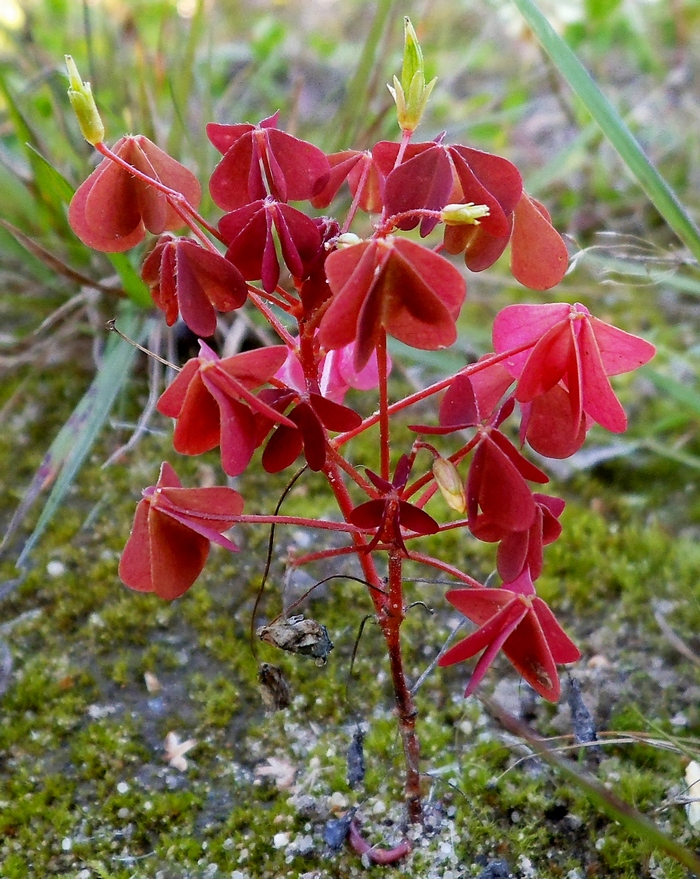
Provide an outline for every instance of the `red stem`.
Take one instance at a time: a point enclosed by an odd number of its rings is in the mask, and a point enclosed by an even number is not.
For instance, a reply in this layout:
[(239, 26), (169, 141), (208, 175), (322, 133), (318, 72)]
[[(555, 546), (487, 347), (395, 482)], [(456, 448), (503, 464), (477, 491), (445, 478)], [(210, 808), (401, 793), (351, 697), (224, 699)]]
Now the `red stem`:
[(356, 546), (347, 546), (342, 548), (322, 550), (300, 556), (290, 558), (289, 563), (295, 567), (299, 567), (313, 562), (355, 553), (364, 551)]
[(389, 601), (385, 612), (378, 620), (382, 629), (389, 654), (390, 666), (400, 733), (403, 747), (406, 770), (404, 789), (409, 820), (413, 823), (422, 822), (422, 811), (419, 764), (420, 760), (420, 747), (415, 728), (415, 722), (417, 711), (406, 678), (404, 670), (400, 636), (400, 627), (405, 617), (402, 584), (402, 568), (403, 556), (401, 551), (393, 549), (389, 554)]
[[(383, 612), (386, 598), (383, 594), (384, 584), (377, 570), (372, 557), (367, 551), (367, 543), (360, 530), (354, 528), (350, 531), (351, 526), (346, 529), (351, 533), (354, 544), (354, 549), (359, 551), (358, 555), (365, 579), (376, 588), (368, 590), (378, 616)], [(334, 456), (328, 456), (323, 471), (337, 502), (343, 517), (347, 520), (354, 506)]]
[(248, 284), (248, 297), (263, 315), (280, 337), (291, 350), (297, 349), (297, 342), (280, 322), (275, 315), (267, 305), (260, 297), (259, 292), (256, 288), (252, 288)]
[[(391, 415), (427, 398), (448, 387), (454, 380), (457, 375), (471, 375), (505, 360), (532, 347), (536, 344), (536, 340), (515, 347), (499, 354), (493, 354), (465, 367), (454, 374), (437, 382), (425, 389), (417, 392), (388, 406), (387, 414)], [(337, 449), (380, 421), (380, 414), (376, 413), (363, 420), (361, 425), (336, 437), (333, 442)]]
[(463, 572), (459, 569), (449, 564), (442, 561), (418, 552), (410, 551), (408, 557), (410, 560), (431, 566), (455, 577), (470, 586), (477, 588), (482, 588), (483, 584)]
[(331, 455), (341, 469), (372, 499), (380, 498), (380, 492), (366, 480), (360, 474), (349, 462), (338, 453), (331, 443), (328, 443), (327, 454)]
[(344, 234), (348, 231), (358, 209), (363, 190), (368, 176), (372, 160), (368, 155), (362, 158), (363, 164), (363, 168), (358, 183), (353, 200), (341, 230), (340, 234)]
[(412, 130), (404, 129), (402, 131), (402, 136), (395, 162), (394, 168), (398, 167), (402, 163), (405, 151), (411, 140), (414, 132)]
[(379, 865), (388, 865), (393, 864), (400, 860), (411, 852), (412, 848), (410, 841), (406, 838), (398, 845), (391, 849), (383, 849), (372, 846), (363, 838), (356, 825), (355, 821), (352, 821), (349, 828), (348, 835), (348, 842), (355, 852), (372, 863)]
[[(252, 514), (248, 515), (244, 514), (230, 517), (233, 524), (259, 524), (292, 525), (322, 529), (320, 530), (340, 531), (351, 534), (355, 537), (361, 535), (364, 530), (347, 522), (334, 522), (295, 516), (265, 515)], [(204, 518), (201, 514), (198, 518)]]
[(389, 481), (390, 477), (390, 431), (388, 397), (387, 357), (386, 334), (382, 328), (376, 349), (379, 384), (379, 412), (380, 434), (381, 475), (384, 480)]

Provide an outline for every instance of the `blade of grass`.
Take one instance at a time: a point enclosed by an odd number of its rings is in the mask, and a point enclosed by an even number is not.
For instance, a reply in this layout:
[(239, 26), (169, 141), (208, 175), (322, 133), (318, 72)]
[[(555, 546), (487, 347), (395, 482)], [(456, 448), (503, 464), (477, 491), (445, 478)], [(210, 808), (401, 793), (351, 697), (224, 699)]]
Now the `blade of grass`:
[(131, 262), (126, 253), (106, 254), (120, 278), (124, 291), (132, 302), (141, 308), (151, 309), (154, 305), (148, 289)]
[(205, 5), (204, 0), (197, 0), (193, 14), (189, 22), (188, 34), (184, 50), (178, 53), (179, 63), (169, 68), (176, 73), (171, 73), (170, 78), (171, 93), (175, 112), (174, 121), (169, 134), (167, 145), (167, 152), (172, 155), (179, 155), (182, 148), (182, 140), (184, 135), (188, 135), (187, 116), (187, 109), (191, 102), (193, 93), (195, 89), (195, 63), (198, 46), (203, 43), (206, 29)]
[[(120, 279), (125, 293), (140, 308), (150, 309), (153, 304), (148, 288), (133, 265), (129, 256), (123, 253), (105, 254), (112, 264)], [(40, 168), (44, 179), (44, 192), (51, 190), (58, 200), (64, 205), (68, 205), (73, 195), (74, 190), (70, 184), (51, 163), (32, 146), (27, 143), (27, 149), (35, 159), (36, 167)], [(68, 229), (67, 234), (73, 235), (72, 231)], [(100, 287), (99, 282), (95, 282), (95, 286)], [(7, 225), (8, 230), (15, 234)], [(27, 239), (22, 243), (26, 246)], [(20, 240), (16, 234), (15, 239)], [(92, 250), (87, 249), (91, 255)]]
[(577, 788), (584, 792), (592, 803), (622, 825), (639, 840), (646, 848), (663, 851), (696, 874), (700, 876), (700, 861), (693, 852), (666, 834), (653, 822), (581, 769), (576, 764), (557, 755), (523, 723), (490, 698), (479, 695), (480, 699), (489, 712), (511, 733), (527, 742), (530, 747), (545, 761)]
[(42, 145), (37, 134), (16, 101), (4, 74), (0, 71), (0, 93), (6, 102), (8, 116), (20, 145), (24, 151), (27, 164), (31, 172), (31, 177), (21, 181), (30, 193), (33, 201), (35, 218), (40, 220), (44, 229), (67, 229), (67, 222), (55, 183), (54, 175), (50, 174), (45, 159), (41, 158)]
[[(129, 380), (136, 349), (114, 335), (110, 335), (101, 367), (96, 377), (51, 445), (11, 522), (0, 548), (2, 550), (21, 523), (29, 509), (46, 485), (55, 481), (32, 533), (26, 542), (16, 563), (17, 568), (25, 567), (29, 555), (37, 542), (57, 513), (80, 469), (108, 418), (116, 397)], [(131, 338), (141, 339), (147, 322), (131, 303), (124, 302), (119, 318), (124, 330)]]
[(512, 0), (561, 74), (586, 108), (662, 217), (696, 259), (700, 263), (700, 231), (686, 211), (673, 190), (656, 169), (622, 119), (567, 44), (554, 30), (533, 0)]
[(37, 241), (25, 234), (19, 229), (0, 217), (0, 227), (13, 237), (16, 242), (35, 258), (43, 263), (53, 274), (57, 274), (67, 278), (76, 283), (85, 286), (94, 287), (114, 296), (114, 290), (107, 287), (76, 270), (60, 259)]
[(700, 470), (700, 457), (691, 454), (678, 451), (654, 440), (650, 439), (639, 440), (638, 447), (643, 448), (661, 457), (675, 462), (686, 468)]
[(673, 399), (683, 407), (691, 412), (696, 416), (700, 416), (700, 395), (687, 385), (682, 383), (671, 377), (662, 374), (650, 367), (646, 366), (639, 369), (639, 374), (650, 380), (655, 386)]
[(362, 109), (368, 109), (368, 92), (376, 59), (377, 51), (388, 23), (392, 18), (396, 0), (380, 0), (375, 15), (368, 33), (355, 71), (348, 85), (344, 102), (336, 118), (336, 127), (337, 135), (333, 143), (332, 152), (354, 145), (354, 139), (364, 115)]

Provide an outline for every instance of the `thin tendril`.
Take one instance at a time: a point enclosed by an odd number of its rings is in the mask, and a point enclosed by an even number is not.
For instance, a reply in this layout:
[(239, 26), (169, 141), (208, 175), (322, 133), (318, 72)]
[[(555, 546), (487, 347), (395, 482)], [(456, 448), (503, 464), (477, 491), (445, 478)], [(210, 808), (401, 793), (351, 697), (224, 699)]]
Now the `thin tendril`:
[[(254, 658), (258, 660), (257, 643), (255, 639), (255, 623), (258, 609), (266, 584), (272, 561), (272, 557), (276, 524), (272, 523), (270, 529), (266, 562), (259, 587), (255, 600), (251, 616), (251, 620), (249, 636), (251, 651)], [(297, 481), (307, 469), (308, 465), (304, 465), (296, 473), (285, 488), (277, 503), (275, 510), (274, 515), (278, 515), (280, 509), (287, 496)]]
[(129, 344), (166, 366), (179, 373), (182, 369), (179, 367), (133, 340), (120, 331), (116, 326), (116, 318), (112, 318), (106, 322), (106, 326), (107, 330), (114, 333)]

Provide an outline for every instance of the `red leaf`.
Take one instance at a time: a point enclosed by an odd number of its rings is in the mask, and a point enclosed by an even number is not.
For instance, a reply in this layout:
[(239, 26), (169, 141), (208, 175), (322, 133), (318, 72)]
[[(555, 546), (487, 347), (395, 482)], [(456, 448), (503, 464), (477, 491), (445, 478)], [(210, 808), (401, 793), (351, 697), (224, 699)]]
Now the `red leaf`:
[(352, 524), (364, 529), (371, 529), (378, 528), (382, 523), (384, 519), (385, 509), (386, 505), (384, 500), (378, 499), (374, 499), (366, 502), (355, 507), (348, 515), (348, 521)]
[(362, 424), (362, 417), (350, 408), (323, 397), (319, 394), (311, 393), (309, 399), (311, 406), (325, 428), (332, 431), (341, 432), (352, 430)]
[(472, 383), (469, 377), (465, 375), (457, 375), (446, 392), (441, 402), (439, 410), (439, 420), (441, 425), (455, 429), (470, 426), (474, 426), (479, 423), (479, 413)]
[(461, 275), (446, 259), (414, 242), (390, 236), (384, 239), (375, 239), (334, 252), (326, 260), (326, 274), (335, 298), (321, 321), (319, 336), (322, 345), (333, 350), (356, 341), (355, 368), (359, 370), (366, 364), (377, 343), (382, 328), (400, 340), (414, 347), (434, 350), (451, 344), (456, 337), (455, 321), (466, 294), (466, 285)]
[[(130, 249), (142, 240), (147, 229), (155, 234), (184, 225), (180, 216), (169, 206), (163, 193), (136, 178), (109, 158), (105, 158), (98, 167), (76, 191), (69, 209), (69, 222), (74, 231), (87, 246), (106, 252), (120, 252)], [(196, 209), (201, 196), (199, 184), (194, 175), (144, 137), (139, 135), (121, 138), (114, 146), (113, 152), (137, 169), (183, 195)]]
[(161, 597), (168, 599), (179, 597), (193, 584), (204, 566), (209, 550), (210, 541), (214, 540), (230, 550), (236, 551), (235, 545), (221, 535), (220, 531), (227, 530), (243, 508), (243, 501), (238, 493), (228, 488), (184, 489), (170, 464), (163, 463), (157, 485), (144, 490), (144, 499), (138, 504), (132, 531), (120, 561), (119, 574), (126, 585), (139, 591), (155, 592)]
[(303, 447), (303, 439), (300, 430), (280, 424), (270, 438), (262, 455), (262, 465), (267, 473), (276, 473), (281, 471), (292, 464), (301, 452)]
[[(448, 147), (452, 156), (456, 153), (464, 159), (473, 173), (479, 181), (498, 201), (503, 211), (507, 215), (513, 211), (522, 194), (522, 178), (516, 167), (508, 160), (500, 156), (471, 148), (457, 145)], [(466, 197), (465, 200), (478, 202), (476, 198)]]
[(491, 236), (481, 225), (466, 227), (462, 236), (466, 239), (456, 251), (452, 249), (453, 245), (448, 246), (448, 234), (453, 229), (458, 229), (458, 227), (448, 227), (445, 232), (446, 246), (449, 252), (459, 252), (462, 248), (465, 253), (465, 263), (471, 272), (480, 272), (488, 268), (498, 260), (504, 251), (510, 239), (509, 235), (503, 236)]
[(569, 457), (581, 448), (586, 437), (586, 422), (580, 411), (572, 406), (570, 395), (562, 385), (558, 384), (542, 395), (536, 398), (524, 408), (524, 414), (522, 426), (522, 436), (536, 452), (550, 458), (561, 459)]
[(347, 150), (327, 156), (330, 168), (329, 178), (321, 191), (311, 199), (312, 206), (317, 209), (322, 209), (329, 206), (343, 183), (357, 163), (366, 156), (371, 162), (371, 155), (355, 150)]
[(523, 477), (510, 459), (488, 435), (480, 443), (476, 450), (470, 467), (467, 485), (467, 493), (470, 521), (475, 518), (475, 506), (480, 507), (487, 519), (506, 531), (518, 531), (528, 529), (534, 520), (535, 506), (532, 494)]
[(498, 200), (478, 178), (458, 148), (451, 147), (450, 151), (455, 173), (462, 191), (460, 202), (486, 205), (489, 209), (489, 214), (480, 219), (478, 228), (487, 234), (496, 238), (508, 238), (510, 231), (509, 221), (507, 216)]
[(149, 517), (150, 569), (152, 589), (158, 596), (167, 600), (178, 598), (191, 587), (201, 572), (207, 560), (210, 545), (207, 539), (192, 531), (182, 524), (152, 509)]
[(577, 661), (581, 656), (580, 651), (562, 629), (548, 605), (537, 596), (533, 601), (533, 609), (540, 623), (542, 630), (546, 637), (555, 662), (564, 664)]
[(560, 695), (560, 683), (554, 659), (537, 617), (531, 610), (526, 614), (517, 628), (504, 643), (503, 651), (515, 668), (530, 685), (542, 696), (549, 701), (556, 702)]
[[(219, 407), (204, 384), (198, 369), (199, 365), (195, 359), (197, 370), (187, 382), (188, 386), (180, 411), (175, 416), (177, 420), (173, 437), (173, 446), (179, 453), (189, 455), (199, 455), (214, 448), (219, 444), (221, 427)], [(165, 414), (169, 414), (159, 400), (158, 409)], [(165, 407), (170, 403), (170, 399), (166, 398)], [(177, 395), (181, 394), (181, 389), (177, 388)], [(182, 373), (173, 384), (182, 377)], [(169, 388), (162, 397), (168, 394)]]
[(429, 514), (414, 505), (407, 502), (401, 501), (399, 504), (399, 521), (401, 526), (409, 530), (422, 535), (438, 533), (439, 529), (439, 525)]
[(150, 557), (150, 541), (148, 525), (148, 518), (151, 505), (149, 499), (143, 499), (138, 503), (130, 535), (119, 562), (119, 576), (126, 586), (137, 591), (146, 592), (153, 592)]
[(636, 336), (625, 332), (596, 318), (591, 315), (588, 320), (597, 343), (600, 355), (606, 375), (610, 376), (632, 371), (652, 359), (656, 352), (654, 346), (648, 342)]
[(523, 193), (514, 213), (514, 223), (511, 241), (511, 270), (514, 277), (524, 285), (532, 289), (541, 290), (549, 289), (559, 283), (565, 275), (568, 265), (568, 253), (565, 242), (546, 217), (543, 207)]
[(302, 433), (304, 452), (309, 468), (316, 472), (320, 471), (326, 463), (326, 438), (318, 416), (307, 402), (303, 401), (290, 413), (290, 419), (297, 424)]
[[(217, 205), (225, 210), (236, 210), (253, 201), (265, 198), (268, 192), (279, 201), (308, 199), (319, 193), (326, 183), (330, 172), (328, 161), (321, 150), (276, 128), (277, 114), (256, 127), (238, 126), (209, 126), (207, 132), (213, 143), (221, 150), (231, 143), (210, 178), (210, 192)], [(260, 169), (262, 163), (266, 180), (266, 188)]]
[(571, 321), (564, 320), (554, 326), (544, 334), (533, 349), (520, 376), (516, 392), (516, 399), (521, 402), (528, 402), (552, 389), (568, 372), (575, 357), (575, 343)]
[[(442, 147), (434, 144), (392, 170), (386, 179), (384, 200), (386, 213), (391, 216), (422, 209), (439, 211), (447, 204), (453, 185), (452, 167), (446, 152)], [(421, 224), (420, 235), (425, 238), (439, 222), (439, 217), (430, 218), (413, 215), (398, 222), (397, 227), (403, 230), (410, 230)]]
[[(525, 608), (512, 600), (512, 593), (506, 593), (507, 600), (501, 608), (483, 622), (478, 630), (451, 648), (439, 658), (438, 663), (442, 668), (470, 658), (486, 648), (500, 637), (504, 641), (503, 632), (519, 622), (524, 616), (526, 612)], [(470, 683), (470, 691), (476, 686), (488, 667), (482, 665), (478, 678), (474, 677)], [(474, 590), (477, 595), (482, 590)]]
[(625, 431), (627, 426), (627, 417), (611, 386), (606, 374), (595, 336), (589, 322), (584, 319), (578, 341), (580, 356), (582, 403), (584, 411), (599, 424), (612, 432), (620, 433)]

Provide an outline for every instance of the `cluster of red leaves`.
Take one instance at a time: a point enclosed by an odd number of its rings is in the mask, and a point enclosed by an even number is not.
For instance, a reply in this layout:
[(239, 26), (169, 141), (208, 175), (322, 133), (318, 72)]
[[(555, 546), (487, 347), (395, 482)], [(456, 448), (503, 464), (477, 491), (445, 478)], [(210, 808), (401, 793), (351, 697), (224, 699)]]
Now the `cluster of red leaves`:
[(564, 632), (546, 603), (537, 596), (527, 568), (516, 580), (506, 583), (502, 588), (460, 589), (448, 591), (446, 597), (459, 611), (479, 626), (478, 630), (445, 652), (439, 659), (439, 666), (446, 666), (460, 662), (482, 652), (464, 695), (470, 695), (478, 685), (497, 653), (501, 649), (519, 673), (540, 695), (552, 702), (557, 701), (560, 695), (560, 684), (556, 665), (574, 662), (580, 658), (580, 652)]
[[(476, 427), (465, 490), (469, 529), (481, 541), (498, 543), (497, 569), (505, 585), (501, 589), (455, 590), (446, 597), (481, 628), (441, 657), (441, 666), (461, 661), (483, 651), (466, 692), (470, 694), (501, 647), (517, 670), (546, 699), (557, 700), (560, 691), (555, 662), (573, 662), (579, 655), (542, 600), (536, 597), (533, 583), (542, 573), (543, 548), (561, 536), (560, 518), (565, 505), (561, 499), (534, 492), (527, 483), (547, 483), (548, 477), (523, 456), (499, 429), (518, 401), (522, 410), (520, 438), (546, 457), (568, 457), (580, 448), (593, 421), (616, 433), (626, 429), (626, 416), (611, 387), (608, 377), (638, 368), (652, 357), (655, 349), (648, 342), (592, 317), (585, 306), (557, 303), (548, 305), (515, 305), (503, 309), (496, 318), (493, 336), (496, 353), (518, 352), (469, 376), (457, 375), (442, 400), (438, 426), (418, 425), (411, 429), (428, 434), (447, 434)], [(505, 396), (515, 381), (515, 389)]]
[(402, 494), (406, 486), (413, 462), (407, 455), (403, 455), (397, 463), (392, 481), (385, 480), (371, 470), (365, 472), (374, 486), (381, 494), (380, 498), (370, 500), (354, 508), (348, 518), (351, 523), (364, 529), (377, 531), (365, 550), (369, 552), (382, 542), (400, 549), (404, 555), (409, 556), (400, 529), (404, 528), (419, 535), (433, 534), (439, 532), (439, 525), (433, 518), (418, 507), (402, 499)]
[(383, 330), (412, 347), (431, 350), (449, 346), (455, 341), (457, 333), (455, 323), (467, 292), (465, 281), (455, 267), (444, 258), (410, 240), (390, 236), (363, 242), (334, 252), (326, 259), (325, 272), (334, 297), (321, 322), (319, 333), (321, 345), (331, 350), (355, 343), (354, 365), (358, 371), (366, 365)]
[(488, 206), (489, 214), (476, 225), (446, 226), (444, 234), (444, 248), (451, 254), (464, 253), (466, 266), (473, 272), (483, 271), (494, 263), (511, 243), (511, 270), (518, 281), (534, 289), (548, 289), (560, 282), (568, 265), (567, 249), (561, 237), (552, 226), (546, 208), (523, 192), (521, 175), (512, 163), (500, 156), (458, 145), (443, 145), (441, 136), (435, 142), (410, 144), (400, 165), (396, 165), (400, 145), (392, 142), (379, 142), (371, 152), (346, 151), (328, 156), (332, 171), (325, 187), (311, 202), (317, 207), (328, 206), (346, 178), (362, 209), (373, 214), (383, 210), (390, 218), (396, 218), (396, 228), (409, 230), (419, 225), (421, 236), (426, 237), (439, 222), (439, 212), (448, 204), (478, 204)]
[[(77, 190), (70, 204), (69, 223), (76, 234), (88, 247), (105, 252), (121, 252), (132, 248), (143, 240), (147, 231), (157, 235), (164, 231), (182, 227), (186, 223), (166, 194), (133, 174), (124, 166), (106, 157)], [(131, 166), (143, 175), (182, 195), (194, 209), (199, 205), (201, 190), (198, 180), (191, 172), (160, 149), (143, 135), (122, 137), (114, 146), (112, 152), (127, 165)]]
[(292, 422), (251, 392), (265, 383), (279, 370), (287, 355), (286, 346), (275, 346), (243, 353), (222, 360), (204, 343), (200, 341), (200, 355), (189, 360), (177, 377), (159, 399), (158, 411), (177, 420), (173, 442), (175, 450), (185, 455), (199, 455), (220, 445), (222, 466), (228, 476), (236, 476), (242, 473), (248, 465), (258, 444), (258, 428), (255, 415), (260, 415), (274, 422), (280, 422), (294, 429)]
[[(142, 265), (142, 277), (170, 326), (180, 317), (200, 338), (214, 335), (218, 313), (242, 308), (250, 295), (274, 327), (276, 318), (260, 304), (265, 298), (298, 323), (296, 340), (278, 324), (284, 343), (222, 359), (202, 341), (199, 355), (189, 360), (158, 402), (159, 412), (175, 419), (174, 448), (192, 456), (220, 447), (222, 468), (230, 477), (242, 474), (261, 445), (263, 469), (278, 473), (303, 454), (310, 469), (329, 473), (330, 432), (355, 431), (362, 417), (341, 402), (348, 387), (369, 389), (381, 382), (376, 353), (387, 334), (416, 349), (435, 350), (453, 344), (467, 287), (462, 272), (440, 252), (464, 255), (465, 266), (476, 273), (490, 267), (510, 245), (511, 273), (525, 286), (544, 291), (561, 281), (568, 264), (567, 249), (544, 207), (524, 192), (520, 172), (505, 158), (438, 139), (424, 143), (378, 143), (370, 150), (328, 154), (278, 128), (278, 113), (257, 124), (207, 125), (208, 138), (222, 156), (208, 184), (215, 204), (225, 212), (216, 228), (200, 223), (219, 240), (214, 244), (196, 227), (200, 188), (193, 174), (143, 136), (123, 137), (111, 151), (99, 144), (104, 160), (77, 191), (68, 212), (71, 225), (83, 242), (99, 251), (120, 252), (138, 245), (148, 232), (159, 237)], [(636, 368), (653, 356), (653, 346), (592, 316), (583, 305), (512, 305), (497, 316), (492, 337), (497, 359), (455, 377), (441, 402), (438, 426), (413, 426), (419, 433), (448, 434), (469, 430), (471, 437), (452, 457), (458, 462), (471, 453), (464, 491), (466, 522), (474, 537), (497, 544), (497, 565), (504, 587), (451, 590), (446, 598), (480, 628), (440, 657), (444, 666), (482, 653), (466, 692), (471, 693), (500, 649), (538, 693), (553, 701), (560, 695), (556, 664), (574, 661), (579, 655), (533, 587), (542, 570), (543, 547), (559, 538), (564, 501), (532, 490), (549, 480), (508, 438), (502, 426), (518, 405), (521, 411), (520, 440), (547, 457), (566, 457), (577, 451), (594, 421), (615, 433), (626, 429), (626, 417), (608, 378)], [(212, 541), (234, 551), (238, 548), (222, 535), (243, 512), (241, 495), (229, 488), (184, 489), (170, 466), (164, 463), (157, 485), (145, 489), (120, 566), (120, 576), (129, 587), (175, 599), (189, 588), (202, 570)], [(364, 552), (385, 549), (408, 556), (405, 537), (434, 534), (441, 526), (410, 498), (408, 483), (414, 456), (401, 456), (390, 481), (367, 469), (366, 499), (345, 516), (350, 525), (372, 533)], [(346, 181), (354, 201), (347, 225), (358, 209), (374, 216), (374, 233), (364, 241), (343, 236), (335, 218), (309, 216), (289, 202), (308, 201), (316, 210), (328, 207)], [(444, 225), (442, 242), (432, 249), (399, 234), (418, 228), (423, 239), (436, 230), (448, 205), (477, 206), (469, 222)], [(198, 239), (169, 234), (185, 224)]]
[(612, 432), (623, 432), (627, 425), (626, 415), (612, 389), (608, 377), (634, 370), (651, 359), (655, 352), (653, 345), (596, 318), (581, 304), (554, 303), (542, 305), (514, 305), (501, 310), (494, 323), (493, 338), (495, 351), (500, 354), (526, 344), (527, 349), (504, 360), (504, 367), (517, 382), (515, 398), (523, 408), (521, 438), (543, 455), (558, 458), (568, 457), (582, 445), (587, 430), (594, 421)]
[(132, 589), (144, 592), (154, 592), (162, 598), (173, 599), (182, 595), (200, 574), (207, 559), (211, 541), (235, 553), (239, 548), (222, 534), (231, 527), (243, 509), (243, 500), (239, 493), (230, 488), (210, 487), (191, 489), (184, 488), (169, 463), (163, 463), (157, 484), (145, 489), (138, 505), (131, 533), (120, 561), (119, 574), (123, 582)]

